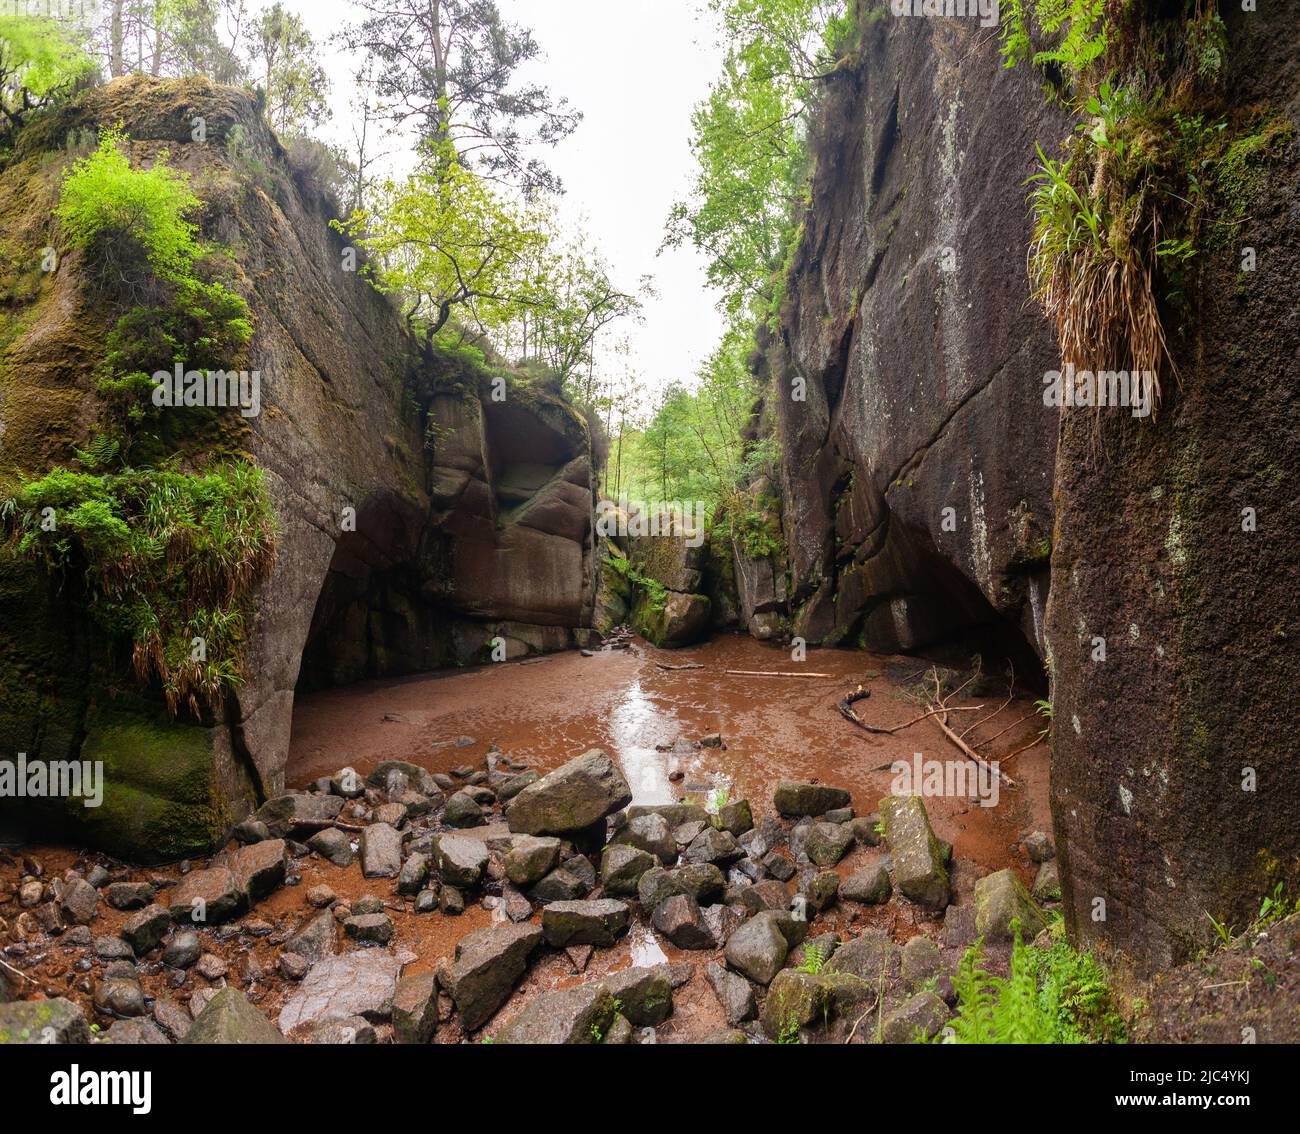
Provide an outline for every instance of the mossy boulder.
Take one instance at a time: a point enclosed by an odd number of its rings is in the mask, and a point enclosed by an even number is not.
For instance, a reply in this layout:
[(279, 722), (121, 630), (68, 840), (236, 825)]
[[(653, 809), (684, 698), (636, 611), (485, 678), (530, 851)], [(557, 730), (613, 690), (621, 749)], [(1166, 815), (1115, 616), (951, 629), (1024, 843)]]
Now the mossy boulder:
[(888, 796), (880, 801), (879, 809), (884, 830), (884, 838), (893, 858), (895, 884), (900, 893), (912, 901), (932, 909), (940, 910), (947, 906), (950, 896), (949, 876), (946, 863), (952, 852), (933, 833), (923, 801), (918, 796)]

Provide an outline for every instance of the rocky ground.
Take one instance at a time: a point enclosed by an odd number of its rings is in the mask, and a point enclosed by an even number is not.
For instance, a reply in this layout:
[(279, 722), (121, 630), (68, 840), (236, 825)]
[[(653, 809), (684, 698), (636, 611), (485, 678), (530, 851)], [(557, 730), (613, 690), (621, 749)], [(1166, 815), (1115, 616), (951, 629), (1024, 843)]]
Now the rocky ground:
[[(818, 782), (784, 781), (761, 806), (745, 800), (636, 806), (619, 764), (595, 748), (543, 776), (496, 752), (444, 775), (401, 761), (382, 762), (364, 777), (349, 768), (265, 804), (210, 861), (150, 871), (57, 850), (0, 856), (0, 938), (4, 943), (0, 1041), (213, 1042), (907, 1042), (942, 1029), (955, 1001), (949, 977), (968, 943), (983, 934), (995, 967), (1006, 958), (1012, 917), (1032, 936), (1044, 920), (1014, 869), (993, 872), (958, 857), (934, 834), (920, 798), (886, 797), (878, 814), (854, 815), (847, 790)], [(1051, 842), (1036, 833), (1018, 849), (1042, 896), (1054, 896)], [(419, 953), (404, 945), (416, 921), (438, 926)]]

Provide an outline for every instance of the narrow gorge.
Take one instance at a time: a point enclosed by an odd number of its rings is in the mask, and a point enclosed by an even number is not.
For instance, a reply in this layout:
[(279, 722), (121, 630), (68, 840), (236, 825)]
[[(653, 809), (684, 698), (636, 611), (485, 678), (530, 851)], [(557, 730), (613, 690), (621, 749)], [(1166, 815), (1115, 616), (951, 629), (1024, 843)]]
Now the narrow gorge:
[[(586, 300), (576, 266), (545, 275), (546, 174), (507, 149), (499, 165), (460, 168), (471, 149), (436, 97), (409, 178), (367, 181), (364, 144), (350, 181), (277, 120), (267, 86), (215, 66), (87, 74), (21, 115), (8, 94), (0, 149), (0, 1043), (1294, 1043), (1300, 1038), (1300, 755), (1285, 693), (1300, 680), (1294, 367), (1300, 346), (1300, 1), (1003, 5), (1002, 24), (867, 0), (843, 6), (772, 0), (709, 7), (735, 37), (711, 99), (795, 27), (808, 95), (780, 160), (798, 173), (771, 210), (786, 234), (754, 297), (731, 313), (728, 390), (708, 422), (668, 429), (676, 387), (625, 431), (636, 379), (598, 398), (602, 308), (583, 309), (576, 364), (538, 345)], [(1061, 376), (1122, 371), (1135, 400), (1061, 406)], [(257, 404), (187, 400), (186, 372), (253, 375)], [(693, 494), (669, 462), (699, 444), (721, 488)], [(530, 289), (509, 298), (496, 261), (516, 257)], [(693, 118), (695, 158), (707, 163), (707, 99)], [(493, 182), (528, 175), (497, 219)], [(173, 209), (180, 237), (141, 219)], [(689, 216), (703, 249), (711, 200)], [(178, 406), (159, 402), (174, 365)], [(1038, 1007), (1016, 1016), (1021, 981)]]

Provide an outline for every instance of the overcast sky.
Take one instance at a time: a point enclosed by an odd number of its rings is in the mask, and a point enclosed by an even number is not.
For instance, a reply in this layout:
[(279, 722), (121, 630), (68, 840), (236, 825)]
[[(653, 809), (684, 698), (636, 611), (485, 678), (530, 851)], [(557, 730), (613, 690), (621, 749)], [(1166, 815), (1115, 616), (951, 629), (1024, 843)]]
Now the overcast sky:
[[(632, 364), (649, 398), (673, 380), (693, 381), (698, 365), (716, 344), (723, 328), (713, 294), (704, 287), (704, 262), (690, 249), (657, 255), (671, 203), (685, 193), (691, 175), (690, 115), (720, 69), (722, 50), (705, 0), (497, 0), (505, 18), (533, 29), (543, 56), (528, 66), (524, 78), (545, 84), (585, 114), (576, 133), (546, 153), (546, 160), (565, 182), (562, 216), (583, 225), (611, 263), (616, 282), (631, 290), (645, 273), (653, 275), (658, 297), (647, 302), (644, 324), (626, 329), (632, 343)], [(321, 56), (333, 83), (334, 120), (324, 132), (346, 139), (355, 60), (331, 47)], [(356, 13), (349, 0), (286, 0), (322, 41)]]

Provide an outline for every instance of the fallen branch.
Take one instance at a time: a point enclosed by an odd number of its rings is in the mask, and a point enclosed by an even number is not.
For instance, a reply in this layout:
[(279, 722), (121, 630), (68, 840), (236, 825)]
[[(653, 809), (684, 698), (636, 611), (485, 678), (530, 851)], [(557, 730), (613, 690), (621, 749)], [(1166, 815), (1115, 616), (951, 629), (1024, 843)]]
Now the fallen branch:
[(655, 665), (660, 669), (669, 671), (692, 670), (706, 668), (700, 663), (689, 662), (682, 664), (673, 664), (662, 662), (656, 662)]
[(946, 712), (976, 711), (985, 707), (982, 705), (963, 707), (933, 708), (907, 721), (888, 727), (873, 726), (862, 720), (849, 706), (852, 702), (853, 698), (847, 698), (836, 705), (843, 716), (862, 729), (870, 733), (882, 735), (892, 735), (930, 717)]
[(978, 668), (973, 676), (945, 698), (942, 694), (937, 668), (933, 672), (935, 687), (935, 708), (940, 710), (936, 722), (942, 733), (959, 751), (983, 770), (1000, 780), (1013, 790), (1020, 786), (1010, 777), (1006, 775), (986, 761), (957, 734), (947, 725), (947, 713), (954, 710), (947, 705), (947, 700), (955, 696), (978, 676)]
[(776, 671), (761, 671), (733, 670), (727, 669), (724, 674), (737, 676), (773, 677), (796, 678), (830, 678), (835, 675), (824, 673)]

